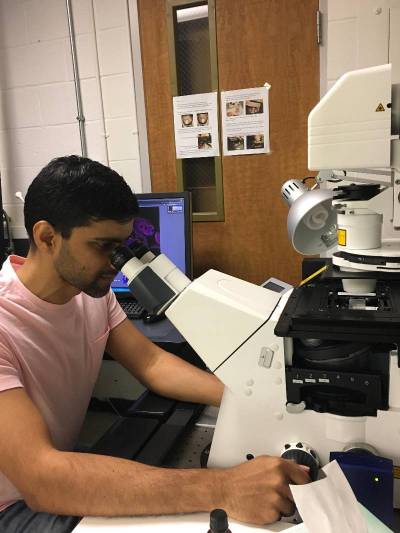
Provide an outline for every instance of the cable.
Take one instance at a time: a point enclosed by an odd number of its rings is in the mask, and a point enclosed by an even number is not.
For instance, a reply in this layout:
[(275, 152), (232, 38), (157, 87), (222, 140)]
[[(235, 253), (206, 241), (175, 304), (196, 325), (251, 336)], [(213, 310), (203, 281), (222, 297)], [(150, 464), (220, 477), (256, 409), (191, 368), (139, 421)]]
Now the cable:
[(23, 196), (21, 192), (22, 191), (18, 191), (15, 193), (15, 197), (19, 199), (22, 203), (25, 203), (24, 197)]
[(2, 210), (2, 214), (3, 222), (5, 219), (6, 225), (7, 234), (8, 242), (8, 246), (6, 250), (5, 251), (7, 256), (15, 253), (15, 249), (11, 231), (9, 223), (9, 219), (8, 215), (4, 209)]
[(320, 274), (326, 270), (327, 270), (327, 266), (326, 265), (324, 266), (300, 282), (299, 287), (302, 286), (308, 282), (312, 279)]

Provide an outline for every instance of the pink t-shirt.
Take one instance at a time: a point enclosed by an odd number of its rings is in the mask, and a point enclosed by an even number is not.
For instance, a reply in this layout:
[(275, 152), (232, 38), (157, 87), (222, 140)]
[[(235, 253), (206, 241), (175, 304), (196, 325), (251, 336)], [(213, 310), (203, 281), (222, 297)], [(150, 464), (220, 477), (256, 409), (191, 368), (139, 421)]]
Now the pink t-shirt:
[[(103, 298), (93, 298), (81, 292), (64, 305), (51, 304), (42, 300), (29, 291), (21, 282), (15, 272), (24, 262), (24, 258), (13, 256), (6, 260), (0, 272), (0, 391), (23, 387), (42, 415), (47, 425), (56, 448), (60, 450), (72, 450), (76, 442), (99, 370), (110, 330), (127, 318), (111, 291)], [(18, 491), (0, 471), (0, 511), (22, 497)]]

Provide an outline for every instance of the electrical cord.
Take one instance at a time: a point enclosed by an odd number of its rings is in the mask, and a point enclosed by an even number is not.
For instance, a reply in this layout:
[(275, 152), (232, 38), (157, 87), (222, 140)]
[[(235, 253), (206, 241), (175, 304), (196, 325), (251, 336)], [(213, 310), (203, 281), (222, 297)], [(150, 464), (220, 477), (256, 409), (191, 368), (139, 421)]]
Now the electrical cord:
[(3, 208), (2, 213), (2, 218), (6, 223), (6, 227), (8, 243), (8, 246), (5, 250), (6, 255), (8, 256), (15, 253), (15, 249), (14, 242), (12, 236), (10, 225), (9, 223), (10, 221), (9, 217), (5, 210)]

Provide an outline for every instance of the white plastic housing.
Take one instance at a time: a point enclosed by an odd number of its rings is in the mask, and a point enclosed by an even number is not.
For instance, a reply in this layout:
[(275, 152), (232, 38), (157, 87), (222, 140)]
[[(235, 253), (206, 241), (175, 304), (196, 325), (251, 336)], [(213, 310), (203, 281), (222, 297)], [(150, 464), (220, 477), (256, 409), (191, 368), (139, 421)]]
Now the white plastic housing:
[(313, 109), (310, 113), (308, 119), (308, 165), (310, 170), (335, 169), (346, 169), (390, 167), (391, 111), (387, 106), (391, 101), (391, 64), (378, 66), (349, 72), (342, 76)]
[(209, 367), (213, 371), (259, 328), (270, 316), (279, 301), (279, 294), (273, 292), (264, 288), (214, 270), (210, 270), (191, 283), (166, 311), (166, 315), (174, 325)]
[(381, 247), (381, 240), (383, 216), (377, 213), (367, 212), (354, 209), (350, 215), (347, 210), (344, 214), (338, 213), (337, 217), (338, 223), (338, 231), (343, 232), (346, 236), (345, 245), (339, 240), (339, 250), (352, 251), (353, 249), (360, 250), (371, 250)]
[(154, 258), (147, 266), (150, 266), (152, 270), (178, 293), (182, 291), (185, 287), (192, 282), (165, 254), (160, 254)]
[(136, 257), (133, 257), (127, 261), (121, 269), (121, 271), (127, 278), (129, 283), (142, 271), (145, 266), (141, 261), (141, 260)]

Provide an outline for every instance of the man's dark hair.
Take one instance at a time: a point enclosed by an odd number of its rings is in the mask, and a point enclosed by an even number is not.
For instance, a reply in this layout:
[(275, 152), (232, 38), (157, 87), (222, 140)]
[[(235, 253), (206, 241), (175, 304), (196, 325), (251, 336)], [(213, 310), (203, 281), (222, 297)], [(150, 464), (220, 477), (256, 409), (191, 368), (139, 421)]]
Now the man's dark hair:
[(69, 238), (73, 228), (88, 225), (92, 222), (110, 219), (120, 222), (125, 222), (133, 218), (138, 213), (138, 206), (136, 196), (122, 177), (115, 171), (98, 162), (74, 155), (55, 158), (40, 171), (29, 187), (25, 199), (24, 211), (25, 225), (31, 243), (34, 247), (33, 234), (33, 226), (40, 220), (46, 220), (65, 238)]

